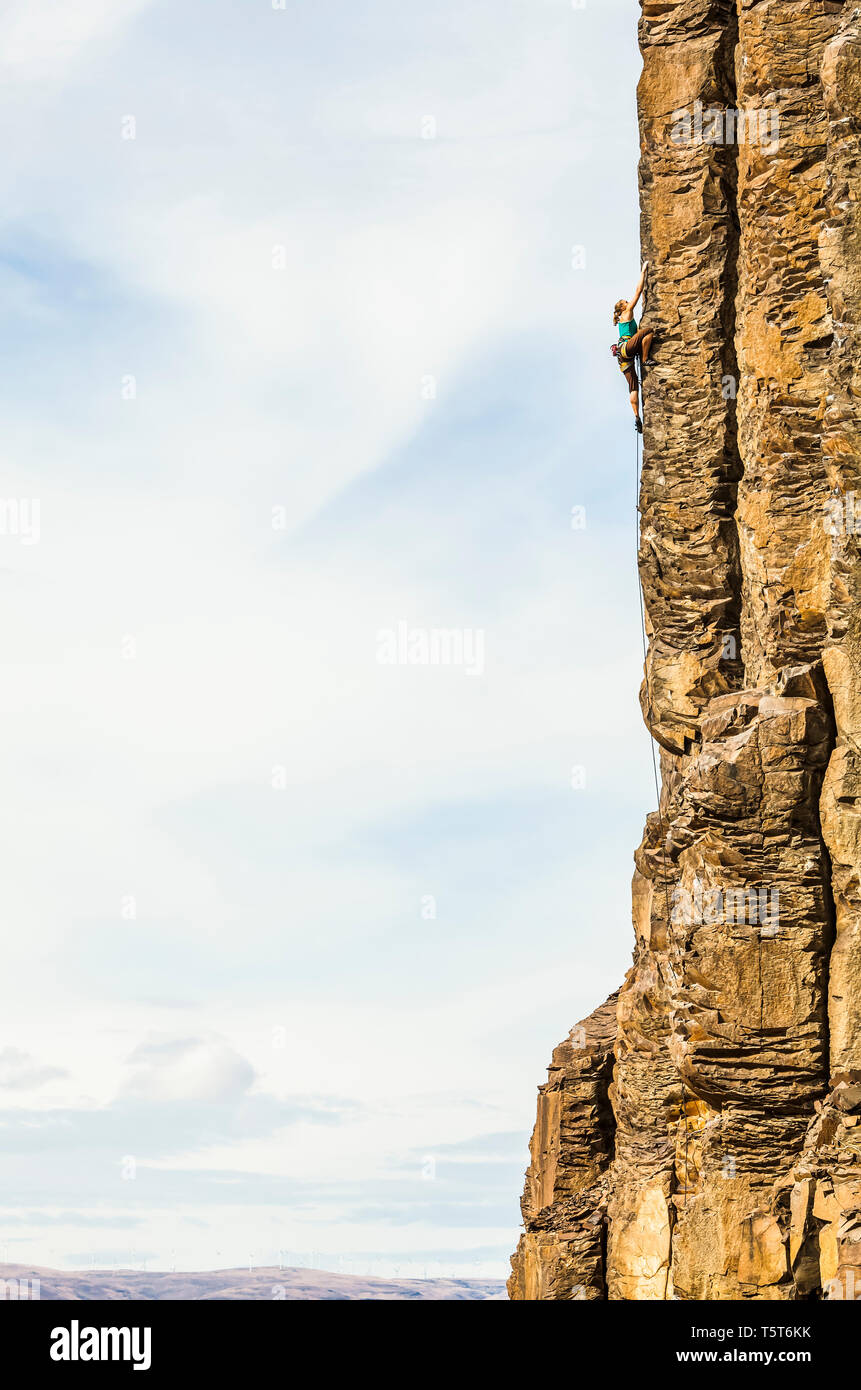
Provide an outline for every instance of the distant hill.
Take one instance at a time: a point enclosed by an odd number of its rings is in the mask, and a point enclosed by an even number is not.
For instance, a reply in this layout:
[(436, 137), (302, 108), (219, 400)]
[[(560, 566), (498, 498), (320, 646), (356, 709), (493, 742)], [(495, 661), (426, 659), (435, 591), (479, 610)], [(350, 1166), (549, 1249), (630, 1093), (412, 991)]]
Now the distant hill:
[(326, 1301), (361, 1300), (394, 1300), (481, 1301), (506, 1298), (503, 1280), (427, 1279), (389, 1279), (331, 1273), (317, 1269), (289, 1268), (230, 1269), (188, 1273), (89, 1270), (70, 1272), (17, 1264), (0, 1264), (0, 1279), (6, 1282), (2, 1296), (28, 1298), (31, 1281), (39, 1280), (38, 1297), (43, 1301), (194, 1301), (303, 1300)]

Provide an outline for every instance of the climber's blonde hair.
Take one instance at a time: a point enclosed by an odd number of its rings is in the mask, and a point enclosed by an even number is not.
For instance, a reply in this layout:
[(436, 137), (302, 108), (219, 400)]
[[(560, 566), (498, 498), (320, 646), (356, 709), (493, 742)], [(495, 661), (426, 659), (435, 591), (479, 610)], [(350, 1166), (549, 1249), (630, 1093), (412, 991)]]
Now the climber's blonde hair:
[(624, 299), (620, 299), (615, 305), (613, 322), (616, 326), (620, 321), (622, 312), (628, 307), (628, 301)]

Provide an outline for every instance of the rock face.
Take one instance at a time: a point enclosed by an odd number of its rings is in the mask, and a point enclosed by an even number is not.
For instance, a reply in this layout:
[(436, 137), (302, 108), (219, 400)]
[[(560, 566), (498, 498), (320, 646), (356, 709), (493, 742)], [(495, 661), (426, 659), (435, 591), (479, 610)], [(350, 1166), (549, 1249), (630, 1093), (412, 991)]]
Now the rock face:
[(540, 1087), (537, 1120), (531, 1143), (531, 1159), (521, 1204), (527, 1229), (514, 1260), (509, 1295), (521, 1299), (605, 1298), (604, 1257), (607, 1188), (604, 1178), (613, 1156), (615, 1126), (609, 1098), (618, 995), (614, 995), (587, 1019), (573, 1028), (568, 1038), (555, 1049), (546, 1084)]
[(805, 1299), (861, 1297), (861, 8), (835, 0), (643, 0), (640, 27), (641, 238), (651, 266), (645, 317), (659, 333), (646, 379), (639, 560), (649, 645), (640, 705), (660, 751), (662, 794), (634, 858), (634, 963), (621, 989), (557, 1049), (539, 1104), (523, 1207), (525, 1231), (514, 1259), (509, 1295), (521, 1299)]

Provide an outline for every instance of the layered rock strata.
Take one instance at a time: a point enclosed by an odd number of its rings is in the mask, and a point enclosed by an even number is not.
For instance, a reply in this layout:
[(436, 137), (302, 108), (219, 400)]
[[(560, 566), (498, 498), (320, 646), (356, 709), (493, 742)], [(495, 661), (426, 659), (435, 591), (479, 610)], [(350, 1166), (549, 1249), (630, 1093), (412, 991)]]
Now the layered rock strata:
[(645, 315), (657, 331), (657, 350), (646, 377), (639, 562), (649, 644), (640, 705), (660, 750), (661, 796), (634, 859), (634, 960), (622, 988), (556, 1051), (539, 1107), (509, 1294), (519, 1299), (802, 1299), (861, 1298), (861, 427), (861, 8), (831, 0), (643, 0), (640, 30), (641, 238), (651, 269)]

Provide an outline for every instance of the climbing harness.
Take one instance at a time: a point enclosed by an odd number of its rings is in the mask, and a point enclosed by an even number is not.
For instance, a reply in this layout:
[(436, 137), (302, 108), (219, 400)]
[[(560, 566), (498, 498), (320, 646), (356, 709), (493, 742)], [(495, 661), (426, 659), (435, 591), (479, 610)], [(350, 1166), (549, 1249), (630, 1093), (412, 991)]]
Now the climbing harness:
[(636, 359), (629, 359), (627, 355), (626, 348), (627, 339), (620, 338), (617, 342), (611, 345), (611, 353), (615, 357), (620, 368), (623, 374), (631, 368)]
[[(652, 702), (648, 663), (648, 648), (646, 631), (644, 597), (639, 567), (640, 529), (640, 484), (641, 476), (640, 431), (635, 436), (635, 506), (636, 528), (637, 582), (639, 602), (648, 716), (646, 720), (650, 735), (650, 745), (657, 811), (661, 838), (661, 849), (668, 932), (671, 920), (668, 865), (666, 846), (666, 834), (661, 806), (661, 796), (655, 748), (655, 738), (652, 732)], [(684, 1124), (684, 1176), (683, 1203), (687, 1202), (689, 1129), (687, 1111), (687, 1092), (681, 1067), (679, 1071), (682, 1098), (681, 1111)]]

